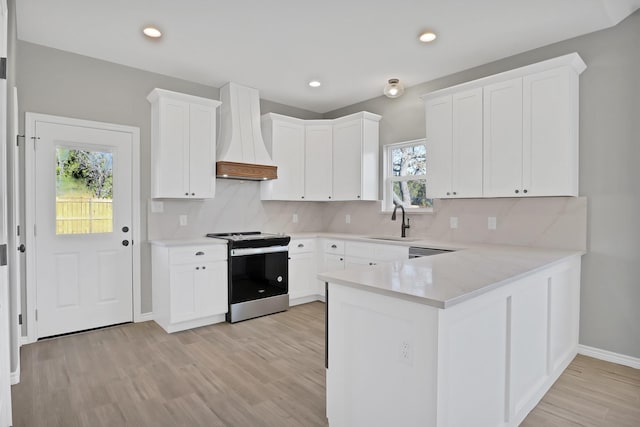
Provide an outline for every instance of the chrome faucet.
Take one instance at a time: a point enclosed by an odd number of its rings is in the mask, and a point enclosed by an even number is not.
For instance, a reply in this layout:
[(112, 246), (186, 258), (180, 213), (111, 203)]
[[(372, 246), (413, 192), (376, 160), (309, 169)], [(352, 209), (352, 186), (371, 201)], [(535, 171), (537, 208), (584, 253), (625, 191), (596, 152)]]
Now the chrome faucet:
[(395, 205), (391, 218), (391, 220), (395, 221), (396, 219), (396, 212), (398, 208), (400, 208), (402, 212), (401, 234), (401, 237), (404, 238), (406, 237), (406, 229), (410, 228), (409, 218), (406, 218), (406, 226), (405, 223), (405, 211), (404, 207), (400, 204), (399, 204), (394, 201), (394, 205)]

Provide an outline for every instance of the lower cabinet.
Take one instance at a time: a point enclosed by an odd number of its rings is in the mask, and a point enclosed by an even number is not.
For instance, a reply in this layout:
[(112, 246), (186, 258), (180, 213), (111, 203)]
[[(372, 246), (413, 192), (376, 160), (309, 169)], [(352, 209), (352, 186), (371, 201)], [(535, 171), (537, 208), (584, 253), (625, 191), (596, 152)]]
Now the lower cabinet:
[(154, 320), (169, 333), (224, 321), (224, 316), (228, 309), (227, 266), (227, 245), (211, 245), (187, 246), (172, 246), (152, 245), (152, 272)]
[(289, 249), (289, 293), (290, 305), (296, 305), (317, 300), (317, 296), (321, 293), (318, 280), (316, 279), (317, 269), (317, 260), (315, 248), (315, 239), (295, 239), (290, 242)]

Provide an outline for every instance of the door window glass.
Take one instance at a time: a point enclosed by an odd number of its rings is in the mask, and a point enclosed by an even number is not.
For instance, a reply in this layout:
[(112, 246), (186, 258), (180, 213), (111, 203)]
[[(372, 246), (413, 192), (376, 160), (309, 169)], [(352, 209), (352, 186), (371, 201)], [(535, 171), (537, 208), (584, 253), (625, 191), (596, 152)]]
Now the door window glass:
[(71, 148), (60, 147), (56, 148), (56, 234), (78, 234), (109, 233), (113, 231), (113, 212), (112, 208), (113, 188), (113, 154), (109, 152), (80, 150)]

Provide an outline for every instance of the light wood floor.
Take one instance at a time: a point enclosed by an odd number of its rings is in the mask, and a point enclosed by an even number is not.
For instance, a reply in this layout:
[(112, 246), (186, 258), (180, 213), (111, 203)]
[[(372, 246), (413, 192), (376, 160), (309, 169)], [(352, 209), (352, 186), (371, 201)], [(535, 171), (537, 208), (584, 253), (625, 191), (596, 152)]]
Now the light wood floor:
[[(12, 387), (14, 427), (71, 426), (227, 426), (232, 427), (275, 426), (327, 426), (325, 415), (324, 334), (324, 304), (312, 303), (292, 308), (286, 312), (231, 325), (225, 323), (169, 335), (152, 322), (132, 324), (40, 342), (21, 347), (21, 383)], [(522, 425), (527, 427), (538, 426), (640, 426), (640, 371), (584, 357), (578, 356)]]

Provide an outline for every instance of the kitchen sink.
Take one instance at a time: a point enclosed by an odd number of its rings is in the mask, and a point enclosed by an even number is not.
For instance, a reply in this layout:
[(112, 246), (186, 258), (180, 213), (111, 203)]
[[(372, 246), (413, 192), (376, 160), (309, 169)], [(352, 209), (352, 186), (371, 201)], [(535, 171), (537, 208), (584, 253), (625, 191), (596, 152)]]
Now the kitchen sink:
[(420, 240), (422, 239), (417, 238), (413, 238), (389, 236), (365, 236), (365, 238), (377, 240), (393, 241), (402, 242), (412, 242)]

